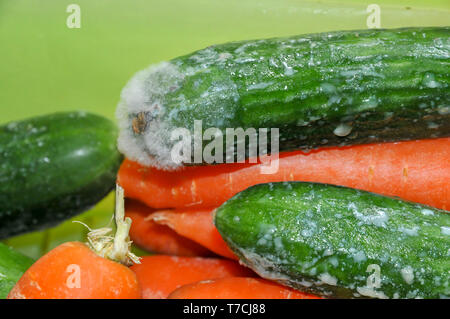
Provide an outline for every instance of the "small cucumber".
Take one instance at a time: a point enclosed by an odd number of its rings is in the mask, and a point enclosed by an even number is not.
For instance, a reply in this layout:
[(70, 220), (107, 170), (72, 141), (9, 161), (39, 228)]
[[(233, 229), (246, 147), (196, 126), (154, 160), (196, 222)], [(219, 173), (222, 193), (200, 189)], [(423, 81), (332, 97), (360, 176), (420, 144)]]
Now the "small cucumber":
[(7, 124), (0, 127), (0, 239), (19, 234), (50, 227), (90, 208), (110, 192), (115, 185), (116, 173), (120, 165), (122, 158), (116, 147), (117, 129), (113, 122), (100, 116), (81, 112), (70, 112), (47, 115)]
[(218, 208), (215, 217), (215, 223), (221, 235), (242, 261), (261, 276), (304, 291), (340, 298), (368, 297), (385, 298), (445, 298), (450, 296), (450, 215), (446, 211), (350, 188), (321, 184), (298, 182), (286, 182), (253, 186), (235, 196)]
[[(226, 145), (226, 137), (234, 138), (234, 134), (226, 132), (226, 128), (247, 130), (254, 127), (258, 138), (260, 128), (279, 128), (279, 151), (325, 147), (450, 136), (450, 27), (415, 28), (332, 32), (270, 39), (235, 42), (212, 46), (149, 68), (138, 73), (123, 90), (117, 113), (120, 125), (119, 148), (127, 157), (144, 165), (150, 165), (173, 170), (182, 164), (173, 161), (171, 152), (178, 141), (178, 135), (171, 139), (174, 128), (186, 128), (193, 138), (195, 130), (194, 120), (201, 120), (202, 127), (196, 131), (204, 134), (207, 129), (216, 128), (214, 141), (221, 135), (224, 146), (213, 148), (224, 160), (236, 158), (236, 142)], [(210, 132), (200, 136), (200, 140), (186, 163), (199, 165), (198, 150), (212, 149)]]
[(33, 264), (34, 260), (14, 250), (10, 247), (0, 242), (0, 299), (5, 299), (12, 288), (26, 270)]

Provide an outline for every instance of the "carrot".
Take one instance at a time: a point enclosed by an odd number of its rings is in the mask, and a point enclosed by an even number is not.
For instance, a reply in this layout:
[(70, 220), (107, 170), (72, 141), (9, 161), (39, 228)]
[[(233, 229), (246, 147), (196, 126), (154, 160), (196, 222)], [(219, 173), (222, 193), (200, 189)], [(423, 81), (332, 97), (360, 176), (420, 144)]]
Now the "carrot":
[(130, 238), (136, 245), (151, 252), (162, 254), (184, 256), (213, 256), (212, 252), (195, 242), (185, 237), (178, 235), (175, 231), (164, 225), (161, 225), (151, 220), (147, 220), (146, 217), (153, 213), (154, 210), (136, 201), (126, 200), (126, 216), (130, 217), (133, 222), (130, 231)]
[(33, 264), (24, 274), (9, 293), (8, 299), (105, 299), (133, 299), (141, 297), (141, 291), (135, 274), (128, 268), (119, 263), (100, 257), (88, 248), (85, 244), (78, 242), (67, 242), (53, 249)]
[(217, 254), (228, 258), (238, 260), (238, 259), (225, 242), (216, 228), (213, 222), (214, 214), (214, 209), (202, 209), (200, 210), (184, 209), (178, 210), (168, 210), (158, 211), (148, 216), (147, 220), (150, 220), (158, 224), (168, 226), (180, 235), (190, 239), (207, 248)]
[(230, 277), (221, 279), (202, 281), (196, 283), (184, 285), (171, 293), (168, 298), (171, 299), (321, 299), (320, 297), (295, 290), (264, 279), (240, 277)]
[(374, 144), (335, 148), (326, 148), (308, 153), (299, 151), (281, 154), (277, 173), (266, 175), (260, 173), (261, 164), (225, 164), (210, 166), (201, 166), (185, 167), (182, 171), (172, 172), (159, 171), (153, 168), (146, 168), (126, 159), (120, 169), (118, 178), (126, 190), (126, 197), (137, 199), (154, 208), (180, 208), (192, 206), (203, 207), (217, 207), (238, 192), (258, 183), (295, 180), (335, 184), (374, 192), (390, 196), (394, 196), (443, 209), (448, 209), (450, 205), (450, 138), (441, 138), (391, 143)]
[(131, 223), (130, 218), (124, 218), (124, 208), (123, 189), (117, 185), (116, 192), (116, 206), (115, 221), (117, 229), (114, 237), (110, 235), (112, 228), (103, 228), (89, 231), (87, 245), (80, 242), (68, 242), (58, 246), (43, 256), (26, 271), (9, 293), (8, 298), (13, 299), (23, 298), (28, 299), (75, 299), (86, 299), (90, 298), (101, 299), (117, 299), (140, 298), (141, 294), (140, 287), (136, 276), (127, 266), (139, 262), (139, 258), (129, 251), (131, 243), (128, 237), (128, 233)]
[(142, 257), (141, 264), (136, 264), (130, 268), (136, 275), (141, 286), (143, 299), (153, 299), (166, 298), (173, 291), (183, 285), (203, 280), (236, 276), (252, 276), (253, 272), (233, 261), (216, 258), (186, 257), (179, 257), (158, 255)]

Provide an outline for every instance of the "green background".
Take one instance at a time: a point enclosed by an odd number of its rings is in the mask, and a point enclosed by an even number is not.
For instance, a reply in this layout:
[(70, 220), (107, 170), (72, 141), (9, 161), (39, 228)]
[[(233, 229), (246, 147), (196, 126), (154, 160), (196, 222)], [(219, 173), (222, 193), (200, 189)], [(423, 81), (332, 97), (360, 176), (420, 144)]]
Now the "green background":
[[(365, 29), (367, 16), (366, 9), (368, 4), (375, 3), (381, 7), (381, 27), (387, 27), (449, 25), (450, 0), (396, 1), (311, 1), (289, 0), (62, 0), (0, 0), (0, 124), (10, 121), (50, 112), (81, 109), (101, 114), (113, 119), (121, 89), (134, 73), (152, 63), (172, 58), (214, 44), (228, 41), (347, 29)], [(34, 258), (62, 242), (69, 240), (82, 240), (85, 233), (82, 226), (69, 221), (46, 232), (29, 234), (8, 240), (10, 244)], [(112, 195), (91, 210), (76, 218), (96, 228), (106, 224), (113, 209)], [(81, 29), (69, 29), (65, 23), (69, 15), (65, 10), (70, 3), (78, 4), (81, 9)]]

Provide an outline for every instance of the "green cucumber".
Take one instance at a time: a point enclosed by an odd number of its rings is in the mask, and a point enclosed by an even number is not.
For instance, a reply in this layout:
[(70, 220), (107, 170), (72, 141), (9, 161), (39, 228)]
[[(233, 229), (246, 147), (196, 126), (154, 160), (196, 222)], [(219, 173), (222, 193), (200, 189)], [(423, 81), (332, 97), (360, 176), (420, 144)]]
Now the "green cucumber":
[(0, 299), (5, 299), (9, 292), (20, 278), (25, 271), (33, 264), (34, 260), (14, 250), (10, 247), (0, 242)]
[[(174, 169), (181, 165), (173, 160), (171, 152), (178, 141), (177, 137), (171, 138), (175, 128), (185, 128), (194, 137), (194, 120), (202, 120), (201, 134), (210, 127), (220, 129), (225, 147), (215, 151), (230, 155), (227, 159), (236, 160), (236, 141), (226, 149), (226, 128), (254, 128), (258, 136), (260, 128), (279, 128), (279, 150), (310, 149), (322, 147), (450, 136), (450, 27), (416, 27), (402, 29), (349, 31), (333, 32), (270, 39), (235, 42), (212, 46), (149, 68), (136, 74), (123, 90), (117, 112), (120, 127), (119, 148), (126, 156), (145, 165), (151, 165), (167, 169)], [(185, 162), (191, 164), (209, 162), (196, 160), (194, 151)], [(201, 145), (203, 152), (210, 141), (205, 137)]]
[(0, 127), (0, 239), (53, 226), (92, 207), (112, 190), (115, 184), (116, 174), (122, 160), (121, 156), (116, 147), (118, 131), (113, 122), (101, 116), (79, 112), (70, 112), (47, 115), (7, 124)]
[(215, 225), (224, 239), (240, 258), (242, 262), (264, 277), (304, 291), (339, 298), (369, 297), (386, 298), (445, 298), (450, 296), (450, 215), (445, 211), (418, 204), (354, 189), (324, 184), (297, 182), (262, 184), (251, 187), (235, 196), (218, 208), (215, 215)]

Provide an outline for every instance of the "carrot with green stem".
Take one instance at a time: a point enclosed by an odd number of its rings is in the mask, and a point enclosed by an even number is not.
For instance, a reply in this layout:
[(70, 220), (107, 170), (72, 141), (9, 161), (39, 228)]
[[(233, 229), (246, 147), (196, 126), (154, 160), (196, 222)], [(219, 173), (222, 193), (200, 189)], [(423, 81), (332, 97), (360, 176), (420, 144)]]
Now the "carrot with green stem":
[(141, 286), (143, 299), (155, 299), (166, 298), (174, 290), (186, 284), (192, 283), (203, 280), (228, 277), (251, 276), (256, 276), (251, 270), (240, 265), (236, 262), (230, 260), (215, 258), (189, 257), (181, 257), (161, 255), (156, 255), (152, 256), (147, 256), (143, 257), (140, 264), (133, 265), (131, 269), (136, 275)]
[(120, 169), (118, 179), (125, 189), (127, 197), (140, 200), (150, 207), (160, 208), (217, 207), (237, 193), (253, 185), (261, 183), (297, 180), (332, 184), (356, 188), (390, 196), (394, 196), (443, 209), (449, 209), (450, 205), (450, 138), (439, 138), (402, 142), (373, 144), (344, 147), (325, 148), (307, 153), (299, 151), (280, 154), (278, 171), (273, 174), (261, 174), (261, 164), (224, 164), (208, 166), (185, 167), (180, 171), (168, 172), (142, 166), (129, 160), (125, 160)]
[(298, 291), (264, 279), (240, 277), (230, 277), (221, 279), (202, 281), (196, 283), (184, 285), (171, 293), (168, 298), (171, 299), (321, 299), (321, 297)]
[(8, 298), (13, 299), (71, 299), (75, 298), (88, 299), (116, 299), (137, 298), (141, 297), (140, 287), (136, 276), (128, 267), (134, 263), (139, 263), (139, 258), (129, 251), (131, 243), (127, 235), (131, 225), (131, 218), (124, 218), (123, 189), (117, 185), (116, 194), (116, 207), (115, 220), (117, 228), (115, 236), (111, 236), (112, 228), (104, 228), (92, 230), (88, 233), (88, 243), (84, 244), (80, 242), (67, 242), (53, 249), (33, 264), (24, 274), (9, 293)]

